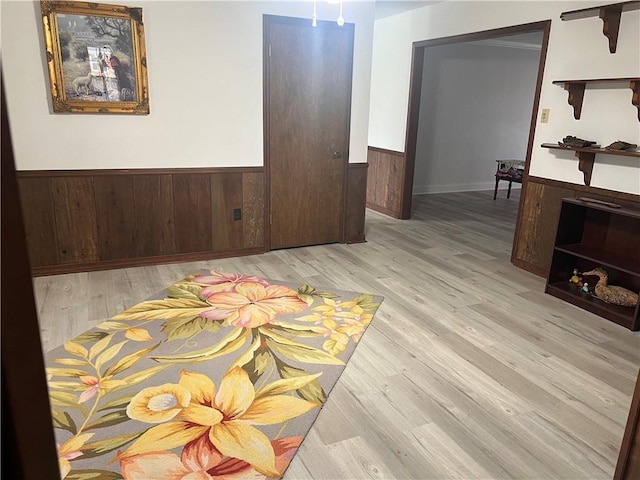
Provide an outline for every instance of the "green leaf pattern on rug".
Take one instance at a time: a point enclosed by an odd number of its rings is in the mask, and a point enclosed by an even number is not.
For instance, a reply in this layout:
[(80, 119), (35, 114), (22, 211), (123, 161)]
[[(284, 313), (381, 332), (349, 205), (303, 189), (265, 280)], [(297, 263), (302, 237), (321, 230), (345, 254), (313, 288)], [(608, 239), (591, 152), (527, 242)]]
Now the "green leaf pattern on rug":
[(52, 420), (55, 428), (60, 428), (70, 432), (71, 434), (75, 435), (77, 432), (77, 427), (74, 421), (70, 415), (66, 412), (58, 410), (54, 408), (51, 411)]
[(115, 320), (132, 321), (137, 320), (153, 320), (162, 319), (166, 320), (179, 319), (192, 319), (197, 317), (212, 308), (209, 304), (198, 299), (172, 298), (168, 298), (163, 300), (156, 300), (143, 302), (112, 318)]
[(122, 480), (123, 478), (120, 474), (110, 471), (94, 469), (87, 470), (75, 470), (68, 473), (64, 478), (64, 480)]
[(125, 445), (138, 438), (142, 432), (138, 433), (126, 434), (108, 438), (98, 441), (87, 443), (83, 446), (83, 456), (86, 458), (96, 457), (113, 451)]
[[(47, 369), (54, 427), (64, 433), (57, 434), (62, 478), (66, 480), (164, 478), (160, 472), (175, 471), (175, 478), (193, 478), (281, 476), (303, 437), (295, 434), (295, 419), (305, 417), (327, 400), (327, 393), (320, 377), (326, 368), (344, 368), (343, 354), (350, 353), (371, 321), (379, 304), (373, 295), (357, 294), (350, 299), (303, 284), (296, 288), (274, 284), (261, 277), (214, 272), (191, 275), (167, 288), (163, 298), (143, 301), (63, 345), (66, 357), (60, 348)], [(280, 425), (275, 437), (270, 438), (259, 428), (263, 425)], [(226, 363), (224, 376), (205, 366), (213, 361)], [(108, 454), (104, 469), (95, 468), (95, 459)], [(120, 473), (112, 471), (114, 459), (120, 462)], [(181, 447), (181, 457), (171, 451)], [(291, 429), (294, 435), (280, 436)]]

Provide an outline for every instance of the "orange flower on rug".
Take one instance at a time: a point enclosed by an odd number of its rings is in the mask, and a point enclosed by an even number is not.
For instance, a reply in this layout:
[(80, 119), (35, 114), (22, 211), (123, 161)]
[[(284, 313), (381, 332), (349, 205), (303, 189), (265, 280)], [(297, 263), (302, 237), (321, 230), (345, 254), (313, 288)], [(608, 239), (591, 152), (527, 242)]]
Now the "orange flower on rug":
[(309, 285), (296, 285), (252, 276), (211, 272), (189, 276), (169, 287), (156, 298), (139, 303), (46, 355), (52, 413), (59, 454), (62, 480), (94, 479), (99, 480), (195, 480), (281, 477), (322, 407), (383, 298), (372, 295), (340, 291), (320, 291)]

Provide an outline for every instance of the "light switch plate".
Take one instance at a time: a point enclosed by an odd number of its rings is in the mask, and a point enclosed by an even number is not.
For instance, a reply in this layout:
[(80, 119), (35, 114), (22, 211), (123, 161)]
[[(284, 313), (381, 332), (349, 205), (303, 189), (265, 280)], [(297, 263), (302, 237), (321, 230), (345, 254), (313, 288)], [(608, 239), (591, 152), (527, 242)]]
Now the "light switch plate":
[(541, 123), (548, 123), (549, 119), (550, 109), (542, 109), (541, 119)]

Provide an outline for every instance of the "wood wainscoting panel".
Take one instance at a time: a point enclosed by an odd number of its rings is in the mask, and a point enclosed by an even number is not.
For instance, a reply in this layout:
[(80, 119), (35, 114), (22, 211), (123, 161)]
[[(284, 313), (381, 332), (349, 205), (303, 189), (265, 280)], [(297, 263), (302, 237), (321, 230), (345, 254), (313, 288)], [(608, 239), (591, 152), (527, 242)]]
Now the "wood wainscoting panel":
[[(263, 167), (237, 167), (230, 168), (58, 171), (25, 171), (18, 174), (29, 247), (34, 275), (45, 275), (192, 260), (200, 260), (259, 253), (265, 250), (265, 188)], [(233, 211), (237, 208), (242, 209), (242, 219), (233, 221)]]
[(515, 265), (538, 275), (546, 277), (550, 268), (562, 198), (583, 196), (637, 208), (640, 207), (640, 195), (636, 195), (536, 177), (529, 176), (527, 181), (522, 187), (526, 189), (526, 193), (519, 218), (519, 234), (514, 240), (514, 246), (512, 252), (512, 261)]
[(229, 173), (223, 174), (211, 175), (212, 234), (213, 246), (213, 250), (229, 250), (243, 245), (243, 225), (242, 220), (233, 220), (233, 209), (242, 209), (243, 197), (242, 173)]
[(360, 243), (365, 241), (365, 217), (366, 205), (367, 183), (367, 177), (368, 163), (350, 163), (348, 169), (345, 222), (345, 243)]
[(562, 198), (573, 196), (573, 189), (554, 186), (550, 186), (535, 182), (530, 179), (528, 183), (520, 220), (522, 226), (516, 248), (516, 258), (525, 263), (532, 266), (531, 271), (545, 277), (551, 264), (556, 232), (556, 227), (560, 212)]
[(367, 183), (366, 206), (372, 209), (395, 218), (400, 218), (401, 214), (403, 194), (403, 177), (404, 173), (405, 157), (403, 153), (369, 146), (368, 151), (367, 159), (369, 166)]
[(263, 172), (257, 173), (244, 173), (242, 181), (242, 212), (243, 244), (244, 248), (265, 247), (265, 177)]
[(130, 258), (134, 256), (136, 251), (136, 240), (135, 236), (136, 224), (136, 217), (134, 213), (134, 200), (132, 175), (106, 175), (104, 176), (94, 176), (93, 180), (94, 184), (96, 208), (95, 212), (97, 221), (99, 260), (112, 260)]
[(211, 226), (212, 210), (211, 182), (208, 175), (194, 174), (175, 174), (173, 179), (176, 247), (178, 253), (201, 252), (210, 250), (212, 243), (212, 230)]
[(49, 265), (59, 263), (54, 209), (51, 182), (50, 178), (26, 178), (22, 180), (21, 201), (27, 235), (26, 239), (31, 263), (37, 265)]
[(132, 177), (134, 201), (135, 228), (134, 232), (135, 244), (135, 257), (155, 256), (168, 255), (176, 252), (175, 235), (173, 186), (172, 175), (136, 175)]
[[(75, 264), (98, 261), (98, 238), (96, 210), (93, 187), (93, 178), (88, 176), (78, 176), (74, 177), (55, 177), (51, 178), (52, 191), (59, 264)], [(37, 208), (38, 198), (32, 198), (19, 177), (19, 186), (22, 193), (22, 197), (35, 204), (32, 208)], [(39, 265), (32, 261), (32, 267)], [(29, 225), (33, 222), (29, 220), (25, 224)]]

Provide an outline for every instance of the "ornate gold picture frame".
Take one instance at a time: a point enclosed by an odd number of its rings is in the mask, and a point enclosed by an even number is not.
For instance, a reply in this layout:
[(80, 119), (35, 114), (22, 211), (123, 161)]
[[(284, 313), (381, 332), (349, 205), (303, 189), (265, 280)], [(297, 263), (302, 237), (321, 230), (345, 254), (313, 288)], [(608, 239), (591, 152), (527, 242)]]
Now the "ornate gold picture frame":
[(149, 114), (148, 85), (142, 9), (122, 6), (72, 1), (41, 1), (41, 10), (53, 108), (53, 113), (102, 113)]

